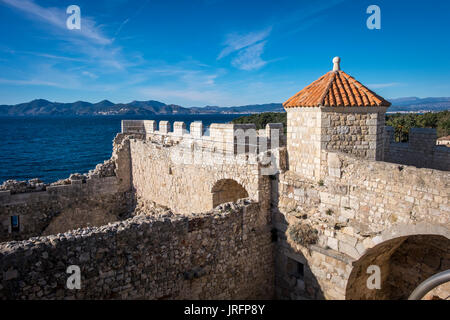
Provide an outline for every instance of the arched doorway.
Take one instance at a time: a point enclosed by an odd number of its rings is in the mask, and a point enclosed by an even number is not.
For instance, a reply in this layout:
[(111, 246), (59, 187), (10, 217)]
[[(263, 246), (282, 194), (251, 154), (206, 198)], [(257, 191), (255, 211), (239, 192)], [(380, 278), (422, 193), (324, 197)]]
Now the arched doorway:
[[(439, 272), (450, 269), (450, 240), (442, 235), (412, 235), (392, 239), (384, 242), (370, 249), (357, 261), (353, 263), (353, 268), (347, 283), (346, 294), (346, 299), (353, 300), (365, 299), (390, 300), (407, 299), (412, 292), (422, 281)], [(380, 289), (369, 289), (367, 285), (367, 281), (371, 274), (367, 272), (368, 268), (372, 265), (380, 267)], [(444, 299), (450, 295), (448, 286), (443, 285), (443, 287), (433, 291), (434, 294)]]
[(212, 194), (212, 200), (213, 208), (223, 203), (230, 202), (235, 202), (239, 199), (246, 198), (248, 197), (248, 193), (243, 186), (234, 180), (230, 179), (223, 179), (216, 182), (211, 190)]

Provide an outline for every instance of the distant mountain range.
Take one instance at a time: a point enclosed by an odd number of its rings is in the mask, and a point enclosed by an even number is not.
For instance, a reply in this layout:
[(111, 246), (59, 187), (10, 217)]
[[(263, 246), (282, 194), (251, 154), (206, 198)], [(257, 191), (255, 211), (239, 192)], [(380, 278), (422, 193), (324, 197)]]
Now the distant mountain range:
[[(42, 99), (38, 99), (30, 102), (13, 105), (0, 105), (0, 116), (78, 116), (101, 115), (144, 115), (167, 114), (244, 114), (267, 112), (283, 112), (284, 110), (281, 103), (260, 104), (240, 106), (224, 107), (211, 106), (201, 107), (192, 107), (188, 108), (172, 104), (167, 104), (157, 101), (152, 100), (146, 101), (134, 101), (125, 104), (121, 103), (115, 104), (107, 100), (94, 103), (79, 101), (72, 103), (66, 103), (52, 102)], [(408, 97), (404, 98), (391, 99), (392, 105), (388, 110), (390, 112), (411, 112), (440, 111), (450, 109), (450, 97), (434, 98), (426, 98)]]
[(107, 100), (104, 100), (97, 103), (92, 103), (80, 101), (72, 103), (66, 103), (52, 102), (42, 99), (38, 99), (27, 103), (23, 103), (15, 105), (0, 105), (0, 116), (67, 116), (74, 115), (78, 116), (97, 115), (144, 115), (167, 114), (212, 114), (216, 113), (229, 114), (238, 114), (255, 113), (271, 111), (283, 111), (282, 105), (279, 103), (233, 107), (223, 107), (207, 106), (202, 108), (198, 107), (194, 107), (188, 108), (172, 104), (168, 105), (158, 101), (148, 100), (150, 101), (135, 101), (125, 104), (121, 103), (115, 104)]
[(403, 98), (398, 98), (388, 100), (393, 104), (388, 110), (388, 112), (411, 112), (434, 111), (441, 111), (450, 109), (450, 97), (430, 97), (426, 98), (410, 97)]

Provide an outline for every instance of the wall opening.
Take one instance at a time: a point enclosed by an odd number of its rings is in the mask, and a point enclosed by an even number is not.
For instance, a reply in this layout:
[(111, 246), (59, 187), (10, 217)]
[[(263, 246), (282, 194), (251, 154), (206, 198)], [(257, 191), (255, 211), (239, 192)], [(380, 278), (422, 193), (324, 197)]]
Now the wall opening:
[(292, 276), (297, 279), (302, 280), (304, 279), (304, 264), (288, 257), (287, 260), (287, 264), (286, 266), (287, 270), (286, 270), (288, 275)]
[(11, 216), (11, 232), (19, 232), (20, 230), (20, 223), (19, 216), (17, 215), (13, 215), (15, 216)]
[[(436, 235), (413, 235), (393, 239), (382, 243), (368, 250), (368, 252), (357, 261), (353, 263), (353, 268), (348, 281), (346, 291), (346, 299), (353, 300), (368, 299), (370, 300), (375, 299), (380, 300), (385, 299), (392, 300), (407, 299), (414, 289), (423, 281), (438, 272), (450, 269), (450, 240), (444, 236)], [(368, 273), (368, 268), (372, 265), (378, 266), (380, 271), (379, 277), (380, 281), (380, 289), (368, 288), (368, 280), (374, 273)], [(433, 290), (431, 298), (447, 299), (450, 295), (450, 290), (449, 286), (444, 285)]]
[(211, 191), (212, 193), (212, 198), (213, 208), (223, 203), (230, 202), (235, 202), (240, 199), (248, 197), (248, 193), (243, 186), (234, 180), (230, 179), (223, 179), (216, 182)]

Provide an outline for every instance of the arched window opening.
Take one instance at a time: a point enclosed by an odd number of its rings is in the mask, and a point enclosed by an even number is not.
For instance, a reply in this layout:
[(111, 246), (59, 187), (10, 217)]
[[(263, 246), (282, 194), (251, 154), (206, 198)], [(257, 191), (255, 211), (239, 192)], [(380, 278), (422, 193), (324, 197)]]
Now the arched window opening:
[(243, 186), (238, 183), (234, 180), (230, 179), (223, 179), (216, 182), (211, 191), (212, 193), (212, 198), (213, 208), (223, 203), (230, 202), (235, 202), (240, 199), (248, 197), (248, 193)]

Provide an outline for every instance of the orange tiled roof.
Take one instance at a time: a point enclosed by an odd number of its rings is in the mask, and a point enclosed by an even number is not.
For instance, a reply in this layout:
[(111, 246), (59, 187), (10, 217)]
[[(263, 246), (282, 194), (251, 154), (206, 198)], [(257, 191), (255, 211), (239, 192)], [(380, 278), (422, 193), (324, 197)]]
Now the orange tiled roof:
[(323, 106), (327, 107), (342, 106), (346, 107), (351, 106), (384, 106), (388, 107), (392, 104), (379, 96), (346, 73), (340, 70), (336, 70), (327, 73), (312, 83), (283, 103), (284, 108), (297, 107), (314, 107)]

